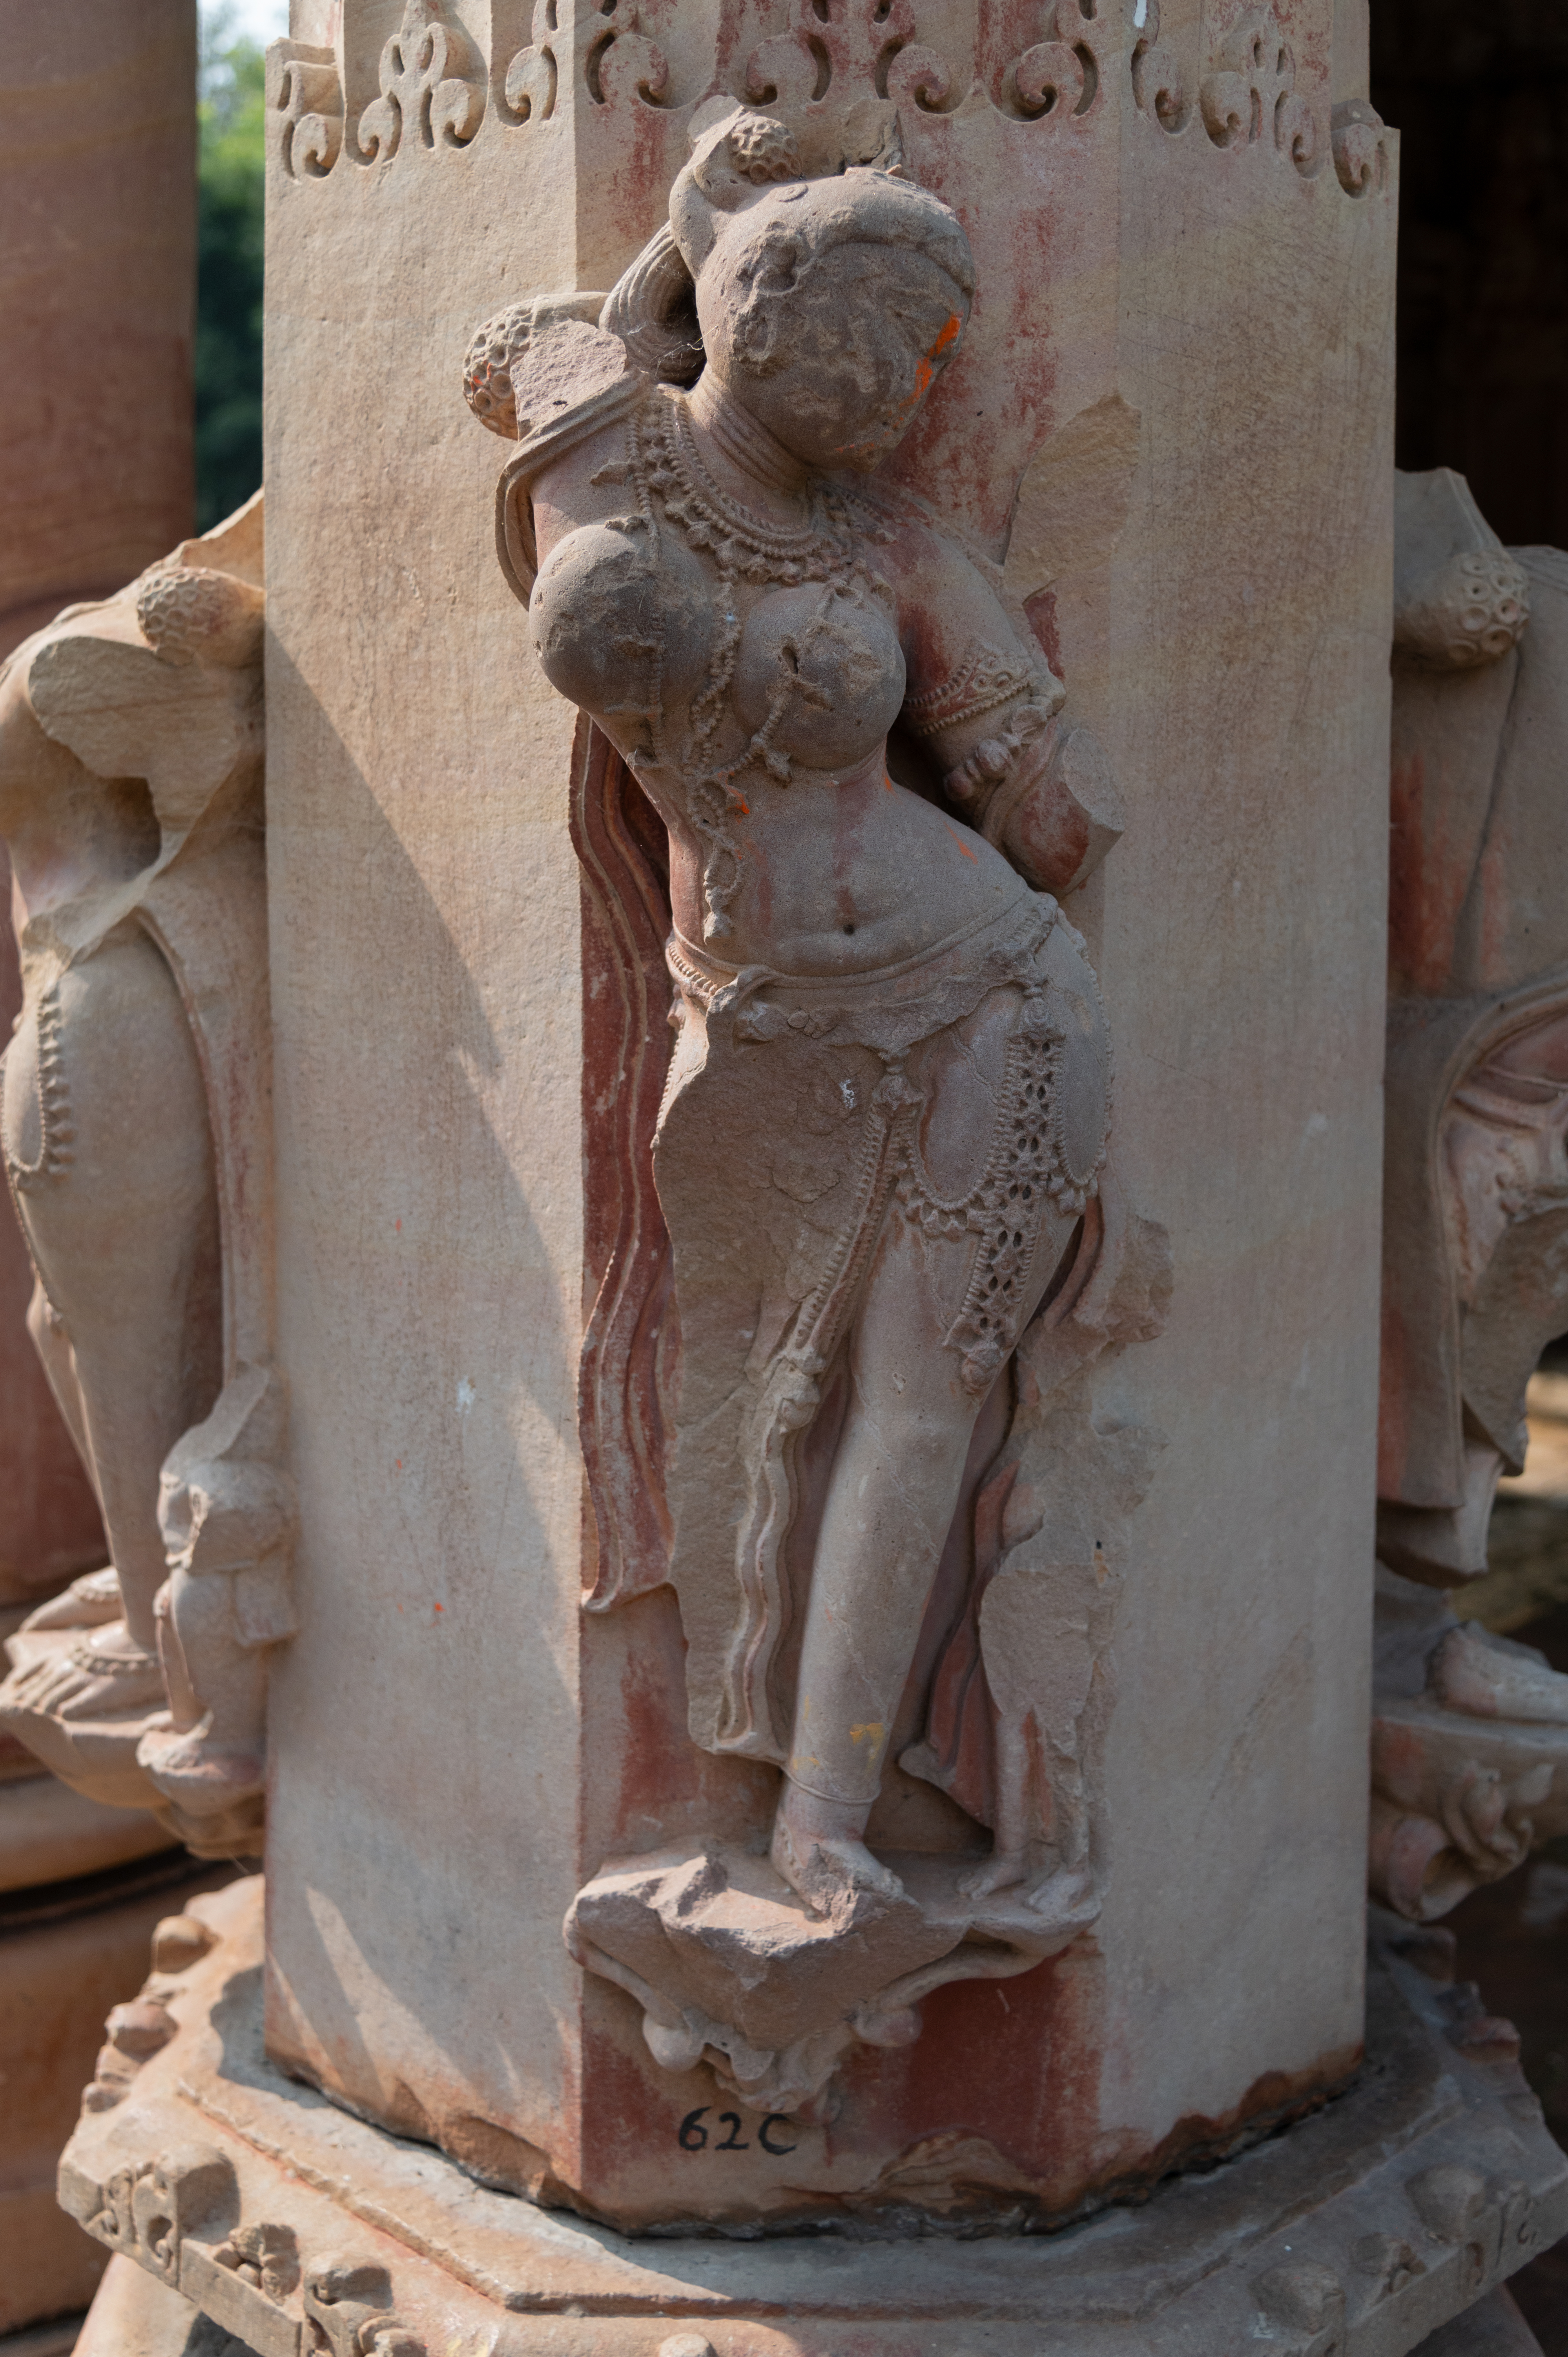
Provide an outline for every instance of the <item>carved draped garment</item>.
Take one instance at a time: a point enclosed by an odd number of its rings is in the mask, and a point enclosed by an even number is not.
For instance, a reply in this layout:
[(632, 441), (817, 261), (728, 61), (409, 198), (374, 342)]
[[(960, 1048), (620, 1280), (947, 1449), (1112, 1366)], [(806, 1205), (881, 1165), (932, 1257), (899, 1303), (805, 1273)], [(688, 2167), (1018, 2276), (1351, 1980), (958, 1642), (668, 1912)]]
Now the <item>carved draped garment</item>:
[[(948, 1334), (972, 1392), (982, 1397), (1011, 1352), (1046, 1203), (1079, 1209), (1099, 1168), (1105, 1130), (1108, 1060), (1103, 1014), (1080, 942), (1048, 898), (1022, 888), (1010, 906), (920, 955), (875, 972), (816, 979), (725, 965), (676, 936), (669, 946), (681, 1029), (654, 1145), (656, 1181), (671, 1240), (682, 1337), (682, 1392), (668, 1491), (673, 1528), (670, 1576), (681, 1598), (693, 1738), (704, 1748), (782, 1761), (786, 1751), (794, 1640), (825, 1472), (838, 1433), (836, 1375), (884, 1223), (903, 1217), (973, 1243), (964, 1289)], [(1017, 1003), (990, 1140), (975, 1142), (979, 1174), (963, 1197), (945, 1200), (932, 1186), (919, 1150), (922, 1050), (1004, 989)]]

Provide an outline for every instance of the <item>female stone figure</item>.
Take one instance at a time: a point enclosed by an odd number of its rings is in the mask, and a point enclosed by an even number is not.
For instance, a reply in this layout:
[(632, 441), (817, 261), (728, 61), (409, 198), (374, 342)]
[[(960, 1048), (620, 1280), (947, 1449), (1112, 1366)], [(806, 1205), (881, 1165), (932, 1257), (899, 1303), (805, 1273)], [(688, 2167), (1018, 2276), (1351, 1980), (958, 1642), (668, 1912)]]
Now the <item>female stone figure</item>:
[[(783, 1771), (770, 1850), (776, 1868), (818, 1913), (901, 1888), (864, 1841), (981, 1407), (1066, 1256), (1102, 1157), (1109, 1050), (1095, 984), (1078, 938), (1038, 884), (1076, 882), (1092, 862), (1091, 823), (1064, 783), (1055, 718), (1064, 693), (996, 583), (912, 501), (867, 484), (961, 339), (973, 288), (970, 248), (955, 215), (895, 169), (803, 179), (789, 132), (766, 117), (734, 113), (706, 133), (671, 193), (670, 221), (590, 325), (582, 299), (502, 315), (470, 354), (469, 400), (486, 421), (523, 439), (503, 482), (502, 548), (549, 679), (607, 732), (670, 831), (675, 1046), (654, 1148), (657, 1186), (671, 1239), (682, 1351), (669, 1576), (682, 1599), (693, 1737), (707, 1749), (775, 1760)], [(948, 803), (893, 780), (887, 737), (897, 721), (933, 754)], [(998, 1858), (975, 1885), (1018, 1880), (1022, 1865)], [(689, 278), (701, 344), (674, 314)]]
[(0, 1721), (77, 1788), (104, 1801), (157, 1807), (198, 1847), (245, 1848), (259, 1821), (264, 1646), (289, 1625), (274, 1573), (292, 1510), (282, 1477), (267, 1463), (282, 1440), (278, 1383), (270, 1371), (265, 911), (261, 812), (261, 495), (247, 510), (107, 601), (67, 610), (0, 668), (0, 829), (9, 851), (26, 998), (0, 1072), (0, 1148), (37, 1278), (28, 1325), (100, 1500), (112, 1563), (34, 1615), (11, 1644), (16, 1666), (0, 1694)]

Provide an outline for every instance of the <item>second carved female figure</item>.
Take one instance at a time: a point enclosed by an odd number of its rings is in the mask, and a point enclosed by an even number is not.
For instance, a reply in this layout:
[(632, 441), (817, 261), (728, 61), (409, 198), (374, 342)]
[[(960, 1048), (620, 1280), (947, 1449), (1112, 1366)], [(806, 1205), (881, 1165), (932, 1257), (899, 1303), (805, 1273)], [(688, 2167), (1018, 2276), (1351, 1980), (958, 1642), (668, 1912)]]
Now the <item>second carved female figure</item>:
[[(974, 289), (970, 248), (956, 215), (893, 165), (808, 179), (782, 124), (734, 111), (705, 132), (671, 192), (669, 223), (610, 297), (519, 307), (482, 330), (469, 357), (468, 398), (483, 419), (522, 443), (503, 480), (502, 551), (549, 679), (611, 738), (670, 832), (674, 1045), (653, 1157), (671, 1239), (682, 1360), (669, 1498), (694, 1739), (779, 1766), (772, 1863), (817, 1913), (900, 1886), (865, 1842), (980, 1413), (1030, 1318), (1065, 1271), (1104, 1155), (1110, 1049), (1093, 973), (1048, 889), (1079, 883), (1111, 840), (1066, 782), (1060, 686), (1001, 584), (914, 500), (870, 480), (961, 341)], [(887, 745), (897, 725), (931, 772), (928, 789), (893, 780)], [(1025, 1866), (1000, 1854), (971, 1878), (976, 1889), (1018, 1882)], [(1069, 1913), (1082, 1894), (1040, 1889), (1036, 1903)]]

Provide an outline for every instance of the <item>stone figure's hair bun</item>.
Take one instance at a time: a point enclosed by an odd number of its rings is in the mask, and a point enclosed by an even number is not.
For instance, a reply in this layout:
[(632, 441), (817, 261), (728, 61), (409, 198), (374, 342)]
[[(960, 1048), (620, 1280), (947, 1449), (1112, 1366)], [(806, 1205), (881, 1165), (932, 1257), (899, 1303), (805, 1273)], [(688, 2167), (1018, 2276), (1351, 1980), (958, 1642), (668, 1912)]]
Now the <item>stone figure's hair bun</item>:
[(241, 669), (259, 656), (265, 599), (263, 591), (224, 572), (165, 562), (149, 569), (135, 585), (134, 600), (138, 626), (157, 658), (177, 667), (198, 662)]
[(740, 178), (757, 186), (800, 177), (802, 167), (797, 142), (787, 125), (772, 117), (746, 111), (731, 118), (724, 132), (721, 144), (731, 169)]
[(471, 411), (489, 429), (508, 439), (517, 438), (516, 407), (511, 381), (511, 365), (526, 350), (532, 326), (532, 305), (514, 304), (486, 320), (474, 334), (464, 361), (464, 393)]
[(505, 439), (517, 439), (521, 430), (516, 400), (516, 379), (532, 346), (549, 330), (572, 323), (596, 326), (606, 299), (601, 292), (573, 293), (536, 297), (509, 306), (482, 323), (472, 338), (464, 360), (464, 391), (468, 405), (481, 423)]
[(1396, 599), (1393, 634), (1396, 657), (1434, 669), (1466, 669), (1496, 662), (1514, 648), (1529, 622), (1530, 608), (1528, 576), (1516, 558), (1506, 550), (1483, 548), (1458, 552), (1403, 597)]

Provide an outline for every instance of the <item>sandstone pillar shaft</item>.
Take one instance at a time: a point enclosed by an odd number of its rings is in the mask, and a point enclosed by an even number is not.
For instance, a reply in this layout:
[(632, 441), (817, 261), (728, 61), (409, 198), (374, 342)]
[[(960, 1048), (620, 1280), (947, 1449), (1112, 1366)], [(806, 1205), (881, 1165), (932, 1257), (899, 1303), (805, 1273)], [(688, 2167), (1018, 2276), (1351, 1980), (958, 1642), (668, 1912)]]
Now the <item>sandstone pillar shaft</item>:
[[(1327, 0), (1227, 13), (1187, 0), (979, 11), (948, 2), (587, 8), (305, 2), (273, 66), (268, 242), (268, 794), (278, 1117), (280, 1347), (293, 1389), (302, 1635), (274, 1676), (268, 2007), (272, 2051), (363, 2114), (440, 2144), (492, 2178), (622, 2220), (768, 2217), (921, 2198), (907, 2158), (961, 2144), (980, 2181), (1051, 2219), (1280, 2118), (1345, 2083), (1359, 2056), (1391, 597), (1391, 280), (1397, 147), (1363, 104), (1361, 43)], [(1101, 975), (1115, 1048), (1114, 1178), (1148, 1254), (1143, 1294), (1081, 1383), (1047, 1399), (1027, 1438), (1040, 1517), (1009, 1561), (1077, 1631), (1096, 1700), (1074, 1733), (1102, 1904), (1093, 1933), (1017, 1979), (960, 1981), (930, 1997), (915, 2043), (853, 2048), (835, 2120), (770, 2134), (699, 2064), (662, 2068), (624, 1986), (583, 1971), (560, 1942), (562, 1916), (607, 1860), (764, 1836), (771, 1770), (692, 1744), (675, 1594), (644, 1577), (616, 1610), (582, 1611), (601, 1566), (577, 1422), (585, 1328), (618, 1276), (665, 1053), (660, 915), (631, 802), (543, 675), (490, 551), (494, 454), (454, 394), (479, 319), (526, 298), (609, 288), (652, 233), (715, 94), (761, 109), (821, 161), (902, 154), (967, 230), (979, 290), (965, 343), (889, 470), (998, 565), (1122, 782), (1126, 833), (1094, 880), (1065, 901)], [(884, 1789), (885, 1843), (940, 1854), (957, 1823), (910, 1777)], [(1052, 1564), (1097, 1566), (1093, 1607), (1055, 1596)]]

